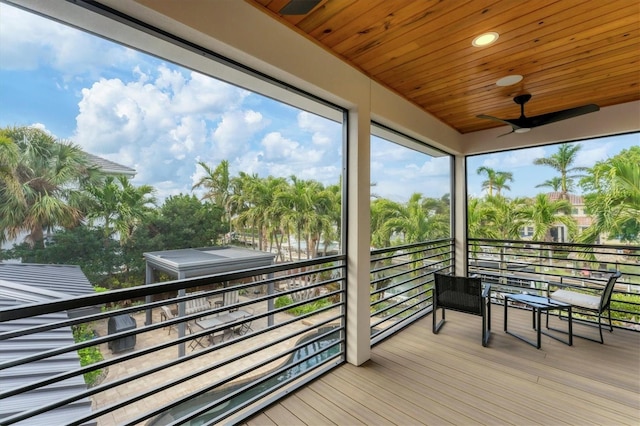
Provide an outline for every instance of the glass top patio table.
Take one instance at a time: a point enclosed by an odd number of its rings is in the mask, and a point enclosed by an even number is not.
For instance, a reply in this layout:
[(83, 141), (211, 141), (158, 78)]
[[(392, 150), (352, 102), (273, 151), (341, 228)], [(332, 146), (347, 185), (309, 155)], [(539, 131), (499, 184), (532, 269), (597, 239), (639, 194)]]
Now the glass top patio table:
[[(539, 349), (541, 346), (541, 333), (570, 346), (572, 345), (572, 308), (571, 304), (566, 303), (554, 300), (548, 297), (537, 296), (528, 294), (505, 294), (504, 299), (504, 329), (505, 333), (509, 334), (525, 342), (534, 346)], [(533, 329), (537, 332), (536, 336), (538, 341), (534, 342), (512, 332), (508, 331), (508, 311), (509, 301), (516, 302), (531, 308), (532, 312)], [(568, 314), (568, 340), (563, 340), (549, 333), (542, 331), (541, 318), (542, 311), (548, 312), (553, 310), (566, 310)]]

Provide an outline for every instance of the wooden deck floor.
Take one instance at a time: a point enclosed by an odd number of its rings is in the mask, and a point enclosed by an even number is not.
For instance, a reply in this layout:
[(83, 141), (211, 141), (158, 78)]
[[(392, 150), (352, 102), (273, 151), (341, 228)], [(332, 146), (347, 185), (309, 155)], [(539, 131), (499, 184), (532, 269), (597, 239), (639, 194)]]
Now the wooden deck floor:
[[(480, 341), (480, 318), (452, 312), (447, 313), (447, 322), (438, 336), (431, 333), (431, 316), (426, 317), (374, 347), (371, 359), (360, 367), (346, 364), (321, 377), (247, 421), (247, 426), (286, 425), (363, 425), (467, 424), (560, 425), (640, 425), (640, 333), (623, 330), (605, 333), (605, 345), (578, 338), (574, 338), (574, 346), (570, 347), (543, 335), (542, 346), (539, 350), (503, 332), (503, 307), (494, 304), (492, 326), (493, 332), (488, 348), (482, 348)], [(530, 313), (509, 308), (509, 329), (533, 337)], [(596, 329), (577, 324), (573, 332), (586, 332), (595, 336)]]

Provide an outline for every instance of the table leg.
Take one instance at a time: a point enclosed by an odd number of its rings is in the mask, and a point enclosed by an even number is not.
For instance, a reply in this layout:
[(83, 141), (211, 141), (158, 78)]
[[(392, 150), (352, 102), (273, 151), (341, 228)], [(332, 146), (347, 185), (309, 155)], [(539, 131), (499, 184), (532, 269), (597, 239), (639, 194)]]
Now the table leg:
[(534, 306), (533, 310), (535, 315), (537, 310), (537, 325), (538, 323), (537, 332), (537, 349), (540, 349), (541, 345), (541, 329), (540, 325), (541, 315), (541, 309), (539, 308), (536, 309)]
[(505, 295), (504, 302), (504, 331), (507, 332), (507, 327), (508, 319), (507, 321), (508, 309), (507, 311), (508, 303), (508, 296)]
[(572, 330), (572, 306), (569, 306), (568, 309), (568, 316), (569, 314), (568, 323), (569, 342), (569, 346), (572, 346), (573, 341)]

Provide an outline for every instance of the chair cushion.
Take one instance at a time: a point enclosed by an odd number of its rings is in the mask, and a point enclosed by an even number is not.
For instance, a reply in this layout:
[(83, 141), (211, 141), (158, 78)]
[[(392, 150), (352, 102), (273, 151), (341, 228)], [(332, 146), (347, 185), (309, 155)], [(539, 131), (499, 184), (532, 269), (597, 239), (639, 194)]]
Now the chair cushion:
[(563, 302), (568, 303), (574, 306), (581, 307), (594, 310), (599, 310), (601, 298), (599, 297), (567, 290), (557, 290), (551, 294), (551, 298), (555, 300)]

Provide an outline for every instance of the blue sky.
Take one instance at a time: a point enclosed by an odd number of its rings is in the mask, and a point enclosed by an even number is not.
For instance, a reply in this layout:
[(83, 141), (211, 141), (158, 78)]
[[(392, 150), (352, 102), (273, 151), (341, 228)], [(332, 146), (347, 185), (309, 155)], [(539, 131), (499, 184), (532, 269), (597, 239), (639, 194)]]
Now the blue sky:
[[(337, 183), (341, 167), (341, 144), (342, 130), (339, 124), (133, 50), (0, 3), (0, 125), (35, 125), (47, 130), (58, 138), (73, 141), (86, 151), (136, 169), (135, 184), (149, 184), (155, 186), (159, 200), (181, 192), (188, 193), (202, 174), (195, 162), (204, 161), (214, 166), (224, 159), (229, 160), (232, 175), (243, 172), (287, 177), (293, 174), (303, 179), (316, 179), (326, 184)], [(399, 201), (405, 200), (415, 191), (431, 197), (439, 197), (448, 192), (449, 164), (447, 158), (433, 158), (373, 137), (371, 155), (371, 171), (375, 194)], [(531, 195), (538, 192), (536, 185), (554, 176), (553, 169), (532, 165), (532, 159), (552, 154), (556, 148), (545, 147), (470, 158), (470, 194), (480, 195), (482, 178), (474, 172), (481, 165), (513, 173), (515, 180), (508, 195)], [(638, 134), (623, 138), (606, 139), (585, 143), (576, 165), (590, 166), (597, 160), (606, 158), (629, 146), (640, 144)]]
[[(549, 192), (553, 190), (547, 187), (537, 188), (535, 187), (559, 175), (554, 169), (548, 166), (534, 165), (534, 160), (538, 158), (549, 157), (558, 151), (558, 145), (547, 146), (516, 150), (507, 152), (481, 155), (469, 157), (467, 163), (469, 187), (468, 194), (476, 196), (483, 196), (482, 183), (487, 177), (477, 175), (476, 170), (481, 166), (489, 167), (497, 171), (509, 172), (513, 173), (513, 181), (509, 183), (511, 190), (504, 192), (505, 196), (514, 197), (531, 196), (541, 192)], [(640, 133), (599, 138), (586, 141), (573, 143), (581, 146), (576, 156), (576, 160), (572, 167), (592, 167), (596, 162), (605, 160), (614, 156), (624, 149), (640, 145)], [(582, 194), (577, 184), (573, 193)]]

